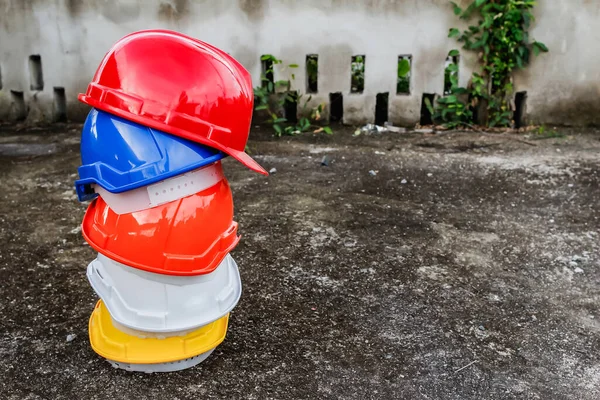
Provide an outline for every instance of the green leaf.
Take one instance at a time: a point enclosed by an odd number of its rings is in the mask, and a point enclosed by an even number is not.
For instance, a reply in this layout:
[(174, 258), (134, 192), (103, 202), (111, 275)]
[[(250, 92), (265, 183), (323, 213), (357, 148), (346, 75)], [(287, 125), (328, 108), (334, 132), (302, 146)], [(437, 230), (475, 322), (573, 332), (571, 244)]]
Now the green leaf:
[(255, 107), (255, 110), (259, 111), (262, 110), (266, 110), (268, 109), (268, 105), (264, 104), (263, 105), (259, 105)]
[(532, 16), (528, 11), (522, 11), (522, 16), (525, 29), (529, 28), (531, 22)]
[(454, 10), (454, 14), (458, 16), (459, 15), (464, 11), (454, 2), (451, 2), (452, 5)]
[(457, 87), (452, 89), (452, 94), (458, 95), (467, 94), (468, 92), (469, 91), (465, 88), (464, 88)]
[(468, 20), (471, 16), (472, 14), (477, 8), (474, 1), (466, 9), (461, 17), (462, 18), (466, 20)]
[(326, 127), (323, 127), (323, 131), (328, 134), (333, 134), (333, 133), (332, 129), (328, 126), (324, 126)]
[(425, 98), (425, 104), (430, 114), (434, 115), (434, 109), (429, 98)]
[(281, 135), (282, 131), (282, 130), (281, 126), (274, 124), (276, 125), (273, 125), (274, 130), (280, 135)]
[(460, 54), (459, 50), (454, 49), (449, 52), (449, 56), (451, 57), (455, 57), (460, 55)]
[(521, 42), (523, 39), (523, 31), (519, 30), (515, 30), (513, 35), (515, 40), (518, 42)]
[(275, 124), (282, 123), (287, 121), (287, 119), (285, 118), (279, 117), (281, 118), (277, 118), (272, 122)]
[(549, 50), (547, 46), (543, 43), (535, 41), (533, 44), (534, 48), (537, 48), (543, 52), (548, 52)]
[(305, 117), (302, 117), (299, 122), (300, 130), (303, 131), (307, 130), (310, 126), (311, 125), (309, 119)]
[(492, 25), (494, 21), (494, 18), (492, 14), (486, 14), (484, 18), (486, 19), (482, 25), (483, 30), (484, 29), (489, 29)]
[(478, 7), (479, 7), (484, 4), (487, 0), (476, 0), (475, 2), (475, 6)]
[(398, 78), (406, 76), (410, 71), (411, 67), (410, 66), (410, 62), (406, 59), (402, 59), (398, 64), (398, 69), (397, 74)]
[(484, 44), (488, 42), (489, 36), (489, 32), (487, 31), (485, 31), (482, 36), (481, 39), (481, 40)]
[(448, 36), (449, 38), (456, 37), (460, 35), (460, 31), (459, 30), (455, 28), (451, 28), (449, 31), (449, 35)]
[(473, 44), (471, 47), (471, 49), (477, 49), (485, 45), (485, 40), (484, 42), (483, 38), (474, 43)]
[(289, 64), (288, 67), (293, 68), (297, 68), (300, 66), (297, 64)]

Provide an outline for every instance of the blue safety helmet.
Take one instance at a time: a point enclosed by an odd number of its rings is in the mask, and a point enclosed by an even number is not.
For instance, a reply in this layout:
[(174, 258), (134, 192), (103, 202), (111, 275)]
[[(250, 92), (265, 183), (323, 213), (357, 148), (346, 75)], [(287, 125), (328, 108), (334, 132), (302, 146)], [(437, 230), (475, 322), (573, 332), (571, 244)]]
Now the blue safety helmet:
[(88, 115), (82, 131), (81, 144), (81, 153), (82, 165), (78, 168), (79, 178), (75, 183), (79, 201), (93, 200), (97, 196), (90, 184), (97, 184), (112, 193), (118, 193), (148, 185), (207, 165), (222, 159), (227, 155), (215, 149), (135, 123), (106, 112), (93, 108)]

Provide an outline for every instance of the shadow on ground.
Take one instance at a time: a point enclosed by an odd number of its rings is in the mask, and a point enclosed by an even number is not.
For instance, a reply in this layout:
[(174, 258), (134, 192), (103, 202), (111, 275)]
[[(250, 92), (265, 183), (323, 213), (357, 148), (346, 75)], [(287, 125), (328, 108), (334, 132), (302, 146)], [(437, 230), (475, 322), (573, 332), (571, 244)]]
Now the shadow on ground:
[(268, 178), (249, 171), (230, 158), (223, 163), (231, 184), (242, 241), (232, 253), (240, 267), (244, 288), (242, 299), (232, 314), (228, 336), (211, 357), (197, 367), (176, 373), (148, 375), (115, 370), (92, 351), (87, 340), (87, 322), (97, 298), (85, 278), (85, 268), (95, 254), (82, 238), (79, 226), (86, 206), (77, 202), (73, 187), (79, 161), (79, 126), (65, 125), (46, 130), (16, 132), (9, 125), (0, 129), (0, 365), (0, 397), (4, 399), (70, 399), (315, 398), (376, 399), (596, 399), (600, 397), (600, 313), (599, 194), (600, 134), (592, 132), (524, 143), (508, 138), (465, 133), (431, 136), (419, 134), (391, 134), (353, 137), (351, 131), (341, 130), (332, 137), (311, 136), (275, 139), (258, 130), (249, 146), (254, 157), (268, 169), (277, 169)]

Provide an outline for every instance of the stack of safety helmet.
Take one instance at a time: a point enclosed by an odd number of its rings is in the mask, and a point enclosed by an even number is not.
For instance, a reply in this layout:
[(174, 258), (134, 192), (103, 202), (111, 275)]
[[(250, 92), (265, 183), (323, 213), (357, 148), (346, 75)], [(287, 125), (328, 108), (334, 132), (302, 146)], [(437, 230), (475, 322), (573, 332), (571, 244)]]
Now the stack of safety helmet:
[(229, 315), (240, 299), (242, 288), (238, 267), (230, 253), (240, 241), (234, 215), (232, 192), (222, 170), (222, 158), (231, 156), (257, 172), (267, 175), (266, 171), (244, 152), (252, 118), (253, 94), (250, 75), (235, 59), (213, 46), (179, 33), (165, 30), (144, 30), (123, 37), (106, 54), (85, 94), (79, 96), (80, 101), (92, 107), (82, 130), (80, 175), (75, 185), (80, 202), (90, 201), (82, 222), (82, 235), (98, 255), (87, 267), (87, 277), (99, 299), (89, 321), (89, 340), (94, 351), (117, 367), (133, 371), (162, 372), (184, 369), (202, 362), (225, 338), (229, 325)]

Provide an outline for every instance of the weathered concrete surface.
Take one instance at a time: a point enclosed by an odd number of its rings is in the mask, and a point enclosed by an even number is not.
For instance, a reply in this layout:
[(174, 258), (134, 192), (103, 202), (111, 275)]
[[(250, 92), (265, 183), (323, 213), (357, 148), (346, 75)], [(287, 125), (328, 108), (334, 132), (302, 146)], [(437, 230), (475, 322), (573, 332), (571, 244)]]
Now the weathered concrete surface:
[[(476, 65), (477, 53), (463, 50), (460, 43), (447, 36), (450, 28), (465, 29), (475, 21), (464, 21), (454, 15), (451, 2), (447, 0), (231, 0), (210, 1), (166, 0), (0, 0), (0, 120), (14, 120), (24, 110), (28, 121), (52, 120), (58, 104), (54, 88), (64, 88), (68, 118), (83, 122), (90, 108), (77, 100), (77, 94), (85, 91), (104, 55), (118, 39), (134, 31), (151, 28), (174, 29), (210, 43), (233, 55), (251, 72), (255, 87), (261, 83), (261, 54), (272, 54), (283, 61), (275, 70), (275, 79), (292, 79), (291, 88), (306, 93), (306, 55), (319, 54), (319, 74), (318, 93), (312, 94), (311, 107), (322, 103), (329, 104), (329, 93), (342, 92), (344, 96), (344, 121), (350, 124), (374, 121), (377, 93), (389, 93), (389, 116), (391, 123), (411, 126), (419, 122), (422, 93), (443, 93), (445, 61), (451, 49), (460, 49), (460, 85), (466, 86)], [(515, 91), (527, 91), (526, 119), (536, 124), (600, 125), (600, 104), (597, 100), (600, 90), (600, 54), (596, 44), (600, 39), (600, 2), (591, 0), (539, 1), (534, 10), (535, 20), (529, 33), (530, 38), (545, 43), (551, 52), (532, 58), (531, 66), (515, 74)], [(412, 55), (411, 90), (409, 95), (396, 95), (398, 55)], [(352, 55), (366, 55), (364, 94), (350, 93)], [(40, 55), (44, 84), (43, 90), (31, 90), (30, 55)], [(463, 8), (472, 0), (455, 0)], [(290, 64), (298, 64), (300, 68), (285, 68)], [(19, 106), (19, 92), (23, 97), (23, 106)], [(324, 117), (330, 112), (326, 106)]]
[[(194, 398), (497, 399), (600, 399), (600, 312), (599, 198), (600, 134), (592, 132), (562, 138), (533, 141), (537, 146), (500, 138), (469, 134), (429, 137), (412, 134), (354, 138), (346, 131), (327, 138), (312, 137), (272, 140), (259, 133), (249, 147), (264, 167), (278, 171), (267, 178), (246, 170), (231, 159), (224, 166), (232, 187), (242, 240), (233, 253), (240, 266), (245, 292), (233, 313), (227, 339), (208, 360), (196, 368), (172, 374), (148, 375), (115, 370), (92, 351), (87, 340), (87, 320), (97, 299), (85, 277), (85, 266), (95, 255), (77, 230), (85, 208), (76, 201), (72, 187), (78, 164), (78, 126), (49, 134), (45, 131), (19, 133), (4, 126), (0, 140), (0, 399), (190, 399)], [(329, 166), (321, 166), (322, 157), (328, 156)]]

